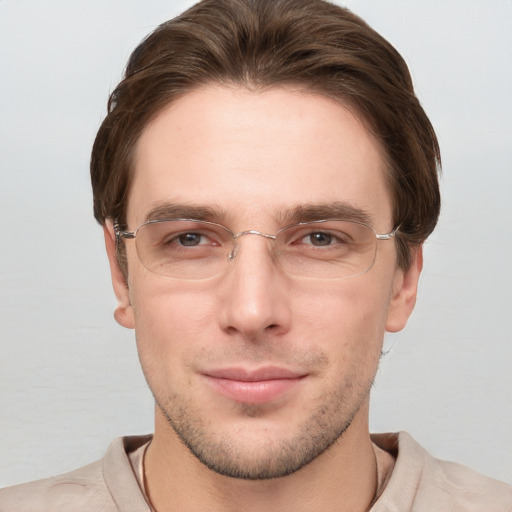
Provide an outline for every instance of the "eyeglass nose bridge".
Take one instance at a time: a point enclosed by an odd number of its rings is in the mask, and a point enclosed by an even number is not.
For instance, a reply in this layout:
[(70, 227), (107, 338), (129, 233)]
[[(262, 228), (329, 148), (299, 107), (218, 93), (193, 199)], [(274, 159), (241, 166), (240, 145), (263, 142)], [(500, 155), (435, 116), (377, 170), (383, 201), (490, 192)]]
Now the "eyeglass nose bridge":
[(233, 246), (228, 256), (228, 261), (232, 261), (236, 256), (238, 252), (238, 242), (241, 237), (249, 234), (261, 236), (268, 239), (276, 240), (276, 235), (267, 234), (257, 230), (247, 230), (238, 233), (233, 236)]

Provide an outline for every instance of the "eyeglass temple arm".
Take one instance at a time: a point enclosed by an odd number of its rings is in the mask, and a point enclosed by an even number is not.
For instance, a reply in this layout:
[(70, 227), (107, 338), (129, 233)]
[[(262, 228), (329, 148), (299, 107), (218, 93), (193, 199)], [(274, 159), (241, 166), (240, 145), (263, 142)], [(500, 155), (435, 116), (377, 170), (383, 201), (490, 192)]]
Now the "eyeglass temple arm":
[(135, 232), (124, 231), (120, 229), (120, 227), (118, 222), (116, 219), (113, 224), (114, 232), (117, 239), (121, 238), (132, 239), (136, 237), (136, 236)]
[(394, 237), (398, 231), (400, 226), (398, 226), (389, 233), (383, 234), (376, 234), (377, 241), (378, 240), (388, 240)]
[(134, 239), (136, 236), (135, 232), (122, 231), (117, 220), (115, 220), (113, 224), (113, 226), (115, 237), (115, 244), (116, 252), (118, 255), (119, 251), (122, 237), (123, 238), (128, 239)]

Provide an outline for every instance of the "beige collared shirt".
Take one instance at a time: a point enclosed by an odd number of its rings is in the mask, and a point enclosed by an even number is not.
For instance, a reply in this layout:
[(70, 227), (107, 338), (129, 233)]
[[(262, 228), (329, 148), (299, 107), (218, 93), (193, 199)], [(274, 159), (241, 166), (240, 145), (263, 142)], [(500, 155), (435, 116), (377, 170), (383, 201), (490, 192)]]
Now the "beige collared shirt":
[[(392, 473), (382, 494), (372, 508), (370, 512), (512, 512), (512, 486), (483, 476), (461, 465), (433, 458), (405, 432), (398, 434), (372, 434), (373, 443), (397, 458)], [(150, 440), (152, 436), (138, 436), (115, 439), (102, 460), (66, 474), (7, 488), (0, 491), (0, 512), (152, 512), (139, 482), (143, 482), (142, 473), (142, 460), (143, 448)]]

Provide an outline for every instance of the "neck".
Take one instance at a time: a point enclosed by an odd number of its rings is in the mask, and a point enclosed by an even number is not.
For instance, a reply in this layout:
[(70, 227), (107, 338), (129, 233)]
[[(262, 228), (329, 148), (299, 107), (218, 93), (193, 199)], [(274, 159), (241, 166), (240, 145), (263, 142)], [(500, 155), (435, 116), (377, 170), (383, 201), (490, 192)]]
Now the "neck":
[(347, 430), (331, 447), (311, 462), (293, 474), (284, 477), (266, 480), (241, 480), (220, 475), (208, 469), (191, 454), (165, 420), (157, 413), (154, 438), (146, 453), (145, 462), (145, 479), (147, 493), (155, 512), (193, 512), (207, 510), (214, 512), (256, 512), (272, 510), (278, 512), (292, 511), (296, 512), (320, 510), (324, 512), (351, 512), (368, 510), (377, 493), (378, 483), (376, 459), (368, 431), (368, 409), (367, 405), (360, 410)]

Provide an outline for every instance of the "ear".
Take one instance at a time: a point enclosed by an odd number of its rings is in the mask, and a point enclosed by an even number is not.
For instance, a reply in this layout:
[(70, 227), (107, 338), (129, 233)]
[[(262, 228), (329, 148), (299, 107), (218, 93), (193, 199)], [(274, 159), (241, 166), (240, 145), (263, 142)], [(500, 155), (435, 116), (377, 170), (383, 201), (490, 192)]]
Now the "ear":
[(107, 221), (103, 227), (106, 250), (110, 266), (113, 287), (118, 303), (114, 313), (114, 317), (119, 324), (127, 328), (133, 329), (135, 326), (133, 309), (130, 302), (129, 289), (126, 279), (119, 265), (116, 254), (116, 237), (114, 231), (113, 225), (111, 221)]
[(423, 265), (423, 258), (422, 247), (421, 245), (411, 249), (411, 265), (407, 270), (397, 269), (393, 288), (393, 292), (389, 306), (386, 324), (386, 330), (389, 332), (398, 332), (404, 328), (415, 306), (419, 278)]

